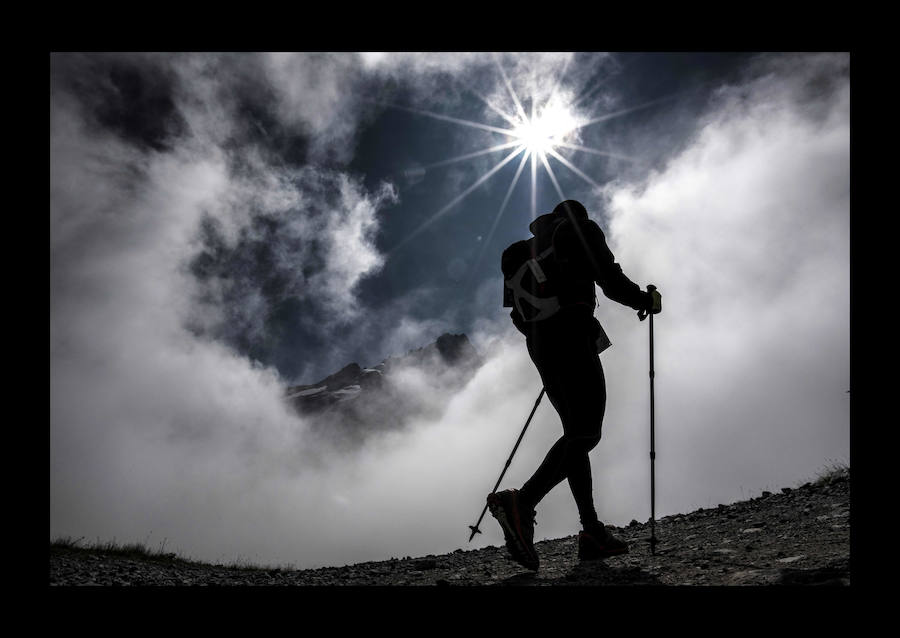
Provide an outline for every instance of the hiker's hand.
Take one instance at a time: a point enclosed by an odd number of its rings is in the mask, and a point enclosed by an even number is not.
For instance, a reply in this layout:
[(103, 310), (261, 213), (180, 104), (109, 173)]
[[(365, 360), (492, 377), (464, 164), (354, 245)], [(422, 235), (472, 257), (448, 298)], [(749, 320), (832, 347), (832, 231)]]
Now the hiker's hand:
[(648, 314), (656, 314), (660, 313), (662, 308), (661, 301), (661, 295), (654, 285), (648, 285), (647, 300), (647, 307), (638, 311), (638, 318), (642, 321), (646, 318)]
[(662, 308), (661, 299), (661, 295), (655, 287), (648, 286), (648, 291), (650, 295), (651, 299), (651, 304), (650, 311), (652, 314), (656, 314), (660, 313)]

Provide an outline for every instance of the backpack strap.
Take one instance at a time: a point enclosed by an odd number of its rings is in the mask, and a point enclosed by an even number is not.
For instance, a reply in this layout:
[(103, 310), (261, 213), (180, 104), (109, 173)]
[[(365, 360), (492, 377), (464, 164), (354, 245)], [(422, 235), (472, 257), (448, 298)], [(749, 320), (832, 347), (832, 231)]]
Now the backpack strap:
[[(511, 289), (513, 294), (513, 302), (517, 310), (524, 321), (529, 323), (544, 320), (554, 315), (561, 307), (557, 296), (543, 298), (532, 295), (521, 283), (527, 269), (531, 271), (533, 277), (539, 284), (547, 281), (546, 275), (539, 262), (554, 253), (553, 245), (535, 257), (528, 260), (520, 266), (513, 276), (505, 281), (505, 286)], [(526, 310), (523, 306), (523, 301), (534, 310)]]

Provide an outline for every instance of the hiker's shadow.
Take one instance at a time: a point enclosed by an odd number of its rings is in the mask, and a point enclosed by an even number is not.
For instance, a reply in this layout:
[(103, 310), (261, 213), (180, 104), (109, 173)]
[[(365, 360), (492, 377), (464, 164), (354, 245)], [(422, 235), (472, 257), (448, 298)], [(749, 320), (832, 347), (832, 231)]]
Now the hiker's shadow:
[(601, 560), (585, 561), (575, 564), (564, 576), (546, 581), (551, 585), (576, 585), (580, 586), (603, 585), (663, 585), (658, 577), (636, 566), (612, 566)]
[(504, 586), (525, 586), (541, 584), (537, 573), (530, 571), (524, 571), (505, 578), (496, 584)]
[(636, 566), (610, 566), (602, 560), (578, 562), (562, 576), (547, 578), (540, 572), (523, 571), (503, 579), (495, 584), (503, 586), (564, 586), (568, 585), (583, 586), (606, 585), (663, 585), (658, 577)]

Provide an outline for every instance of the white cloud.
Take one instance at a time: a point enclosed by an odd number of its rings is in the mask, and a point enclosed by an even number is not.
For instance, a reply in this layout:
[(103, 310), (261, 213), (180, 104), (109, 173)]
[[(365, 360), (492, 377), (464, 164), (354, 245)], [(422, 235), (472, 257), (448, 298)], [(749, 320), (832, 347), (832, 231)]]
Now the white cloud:
[(278, 98), (279, 116), (282, 123), (298, 127), (310, 136), (311, 154), (315, 158), (322, 154), (335, 153), (337, 158), (344, 159), (352, 157), (354, 138), (362, 104), (358, 92), (354, 90), (359, 80), (360, 70), (356, 56), (352, 54), (288, 53), (271, 53), (263, 56), (263, 70), (266, 75), (267, 84)]
[(397, 201), (397, 192), (391, 184), (383, 183), (376, 193), (369, 194), (364, 192), (358, 183), (342, 175), (337, 186), (340, 197), (337, 211), (331, 211), (326, 217), (326, 227), (320, 231), (325, 242), (326, 266), (310, 283), (312, 289), (326, 293), (329, 309), (345, 318), (357, 317), (360, 311), (355, 302), (355, 289), (362, 277), (376, 272), (384, 264), (384, 258), (378, 251), (373, 240), (378, 227), (376, 212), (387, 203)]

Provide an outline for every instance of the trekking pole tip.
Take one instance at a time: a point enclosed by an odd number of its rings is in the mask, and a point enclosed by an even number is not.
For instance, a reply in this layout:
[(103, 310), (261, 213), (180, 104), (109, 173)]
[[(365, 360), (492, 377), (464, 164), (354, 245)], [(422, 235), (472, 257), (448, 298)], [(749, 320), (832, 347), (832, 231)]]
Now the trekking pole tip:
[(476, 533), (480, 534), (481, 533), (482, 533), (480, 529), (479, 530), (477, 526), (469, 526), (469, 529), (472, 530), (472, 531), (469, 538), (469, 543), (473, 539)]

